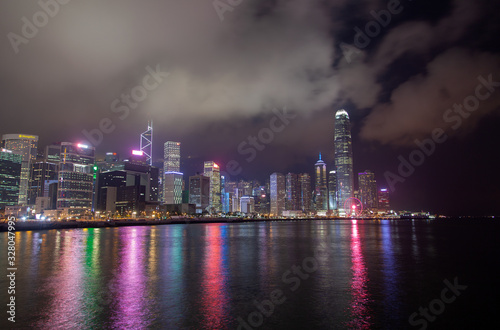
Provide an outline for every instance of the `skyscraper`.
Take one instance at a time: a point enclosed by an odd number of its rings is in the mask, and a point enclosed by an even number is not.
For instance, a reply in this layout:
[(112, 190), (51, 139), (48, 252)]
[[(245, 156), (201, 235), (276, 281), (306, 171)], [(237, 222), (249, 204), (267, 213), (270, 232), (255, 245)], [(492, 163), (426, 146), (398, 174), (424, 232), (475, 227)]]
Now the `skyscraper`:
[(320, 152), (319, 159), (315, 165), (315, 205), (316, 211), (320, 211), (320, 212), (328, 210), (328, 203), (327, 182), (326, 163), (322, 159)]
[(4, 148), (8, 150), (14, 151), (22, 155), (22, 159), (21, 174), (19, 190), (19, 199), (18, 203), (25, 206), (28, 202), (28, 194), (29, 184), (31, 177), (31, 168), (36, 159), (38, 143), (38, 136), (21, 134), (6, 134), (2, 136)]
[(62, 142), (60, 145), (60, 158), (58, 175), (57, 208), (62, 209), (68, 208), (71, 213), (79, 214), (87, 210), (91, 211), (93, 196), (94, 174), (93, 170), (95, 149), (93, 147), (81, 144), (76, 144), (68, 142)]
[(280, 173), (273, 173), (270, 177), (270, 202), (271, 206), (270, 208), (270, 212), (272, 216), (281, 216), (285, 208), (285, 176)]
[(337, 171), (333, 170), (329, 172), (328, 183), (329, 210), (333, 211), (337, 209), (338, 208), (337, 203)]
[(250, 196), (242, 196), (240, 200), (240, 212), (247, 214), (252, 213), (255, 211), (255, 202), (254, 197)]
[(105, 156), (105, 162), (110, 163), (115, 163), (119, 161), (119, 155), (115, 152), (107, 152)]
[(164, 172), (180, 172), (180, 158), (181, 158), (180, 154), (181, 142), (168, 141), (164, 143)]
[(196, 213), (201, 213), (206, 210), (209, 205), (210, 183), (210, 178), (202, 175), (189, 176), (189, 203), (196, 205)]
[(163, 187), (164, 191), (163, 195), (164, 203), (167, 204), (182, 204), (182, 187), (183, 173), (178, 172), (174, 172), (165, 172), (164, 174)]
[(309, 213), (312, 209), (312, 194), (311, 179), (310, 175), (306, 173), (303, 173), (299, 175), (300, 192), (300, 209), (305, 213)]
[(96, 208), (101, 211), (116, 212), (126, 214), (135, 212), (138, 214), (146, 210), (149, 204), (155, 206), (158, 199), (158, 190), (160, 171), (158, 167), (151, 166), (146, 162), (146, 158), (142, 151), (133, 150), (129, 158), (123, 161), (114, 163), (111, 169), (101, 169), (96, 190), (97, 194), (96, 203)]
[(152, 161), (153, 139), (153, 126), (152, 122), (148, 122), (148, 126), (146, 131), (141, 134), (140, 139), (140, 149), (144, 154), (146, 157), (146, 161), (151, 167), (152, 165)]
[(286, 176), (286, 193), (285, 210), (300, 210), (300, 187), (298, 177), (298, 175), (293, 173), (288, 173)]
[(351, 132), (350, 121), (348, 113), (343, 109), (337, 111), (335, 117), (335, 129), (334, 144), (335, 164), (337, 172), (337, 186), (338, 208), (343, 209), (345, 200), (353, 196), (354, 186), (353, 163)]
[(5, 149), (0, 149), (0, 208), (7, 206), (13, 206), (18, 204), (19, 196), (19, 188), (21, 176), (22, 163), (23, 155), (20, 153)]
[(45, 186), (45, 181), (52, 181), (57, 180), (58, 172), (58, 167), (56, 163), (48, 162), (43, 160), (35, 162), (32, 167), (32, 172), (31, 179), (28, 196), (28, 203), (31, 205), (35, 205), (37, 197), (48, 197), (48, 191)]
[(378, 205), (377, 187), (374, 173), (368, 170), (358, 173), (359, 193), (362, 204), (364, 209), (376, 209)]
[(182, 204), (182, 185), (183, 173), (180, 172), (180, 152), (181, 142), (168, 141), (164, 143), (164, 162), (163, 169), (164, 167), (163, 178), (163, 202), (167, 204)]
[(389, 193), (388, 189), (384, 188), (383, 188), (379, 190), (378, 195), (378, 205), (379, 209), (384, 210), (390, 210), (390, 204)]
[(204, 175), (210, 178), (209, 206), (210, 213), (217, 213), (222, 211), (221, 202), (221, 198), (220, 193), (221, 195), (220, 170), (219, 165), (212, 161), (205, 161), (204, 164)]

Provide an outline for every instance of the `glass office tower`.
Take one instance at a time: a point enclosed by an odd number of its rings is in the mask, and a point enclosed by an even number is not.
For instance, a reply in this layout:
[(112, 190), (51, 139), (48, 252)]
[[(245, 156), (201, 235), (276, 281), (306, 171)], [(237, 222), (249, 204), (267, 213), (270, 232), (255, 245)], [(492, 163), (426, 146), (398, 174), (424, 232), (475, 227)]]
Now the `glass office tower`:
[(14, 151), (22, 155), (22, 159), (21, 174), (19, 190), (19, 198), (18, 203), (21, 205), (28, 205), (28, 194), (31, 178), (31, 172), (32, 166), (36, 159), (38, 143), (38, 136), (34, 135), (18, 134), (6, 134), (2, 136), (4, 148), (8, 150)]
[(337, 172), (337, 188), (338, 208), (343, 209), (345, 200), (353, 196), (354, 188), (353, 165), (352, 145), (350, 121), (348, 113), (343, 109), (337, 111), (335, 117), (334, 151), (335, 159), (335, 165)]

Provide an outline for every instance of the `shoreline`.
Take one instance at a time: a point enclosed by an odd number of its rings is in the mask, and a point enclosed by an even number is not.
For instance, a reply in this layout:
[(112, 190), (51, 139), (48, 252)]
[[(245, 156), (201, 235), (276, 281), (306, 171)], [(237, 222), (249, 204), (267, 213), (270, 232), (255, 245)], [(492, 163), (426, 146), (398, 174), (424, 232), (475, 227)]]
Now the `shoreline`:
[[(351, 220), (344, 218), (305, 218), (293, 219), (271, 218), (261, 218), (257, 219), (239, 218), (181, 218), (177, 219), (157, 220), (148, 220), (144, 219), (140, 220), (132, 219), (96, 221), (91, 220), (77, 221), (16, 221), (15, 226), (15, 231), (35, 231), (59, 229), (97, 228), (109, 228), (129, 226), (150, 226), (159, 225), (182, 224), (196, 224), (219, 223), (232, 223), (255, 222), (290, 221), (341, 220)], [(8, 232), (8, 222), (0, 223), (0, 232)], [(401, 220), (399, 219), (365, 218), (360, 220)]]

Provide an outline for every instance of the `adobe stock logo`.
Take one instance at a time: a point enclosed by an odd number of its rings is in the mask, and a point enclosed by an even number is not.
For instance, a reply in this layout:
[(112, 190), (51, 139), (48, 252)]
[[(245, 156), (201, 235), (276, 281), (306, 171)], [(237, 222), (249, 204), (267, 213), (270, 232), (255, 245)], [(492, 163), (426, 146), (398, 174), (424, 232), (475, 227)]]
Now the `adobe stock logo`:
[(243, 1), (244, 0), (214, 0), (212, 3), (217, 14), (221, 22), (225, 21), (224, 20), (224, 13), (228, 11), (231, 12), (233, 11), (235, 7), (239, 6)]
[(9, 32), (7, 36), (16, 55), (19, 53), (19, 46), (22, 44), (28, 44), (31, 39), (35, 38), (38, 34), (40, 29), (46, 26), (49, 22), (50, 18), (54, 18), (59, 13), (61, 5), (67, 4), (71, 0), (39, 0), (38, 4), (41, 9), (34, 14), (31, 21), (26, 17), (24, 16), (20, 19), (24, 23), (21, 29), (22, 36), (13, 32)]
[[(147, 97), (149, 92), (155, 90), (164, 80), (171, 73), (161, 71), (160, 65), (157, 65), (155, 69), (148, 66), (145, 69), (147, 73), (142, 80), (142, 84), (137, 85), (130, 90), (130, 93), (123, 93), (111, 103), (110, 108), (113, 113), (119, 114), (119, 119), (123, 121), (129, 116), (131, 109), (137, 109), (140, 103), (144, 101)], [(82, 132), (88, 142), (90, 142), (95, 148), (102, 143), (105, 134), (111, 134), (116, 128), (116, 126), (111, 119), (106, 117), (101, 119), (97, 128), (88, 131), (84, 129)]]
[(469, 287), (465, 285), (459, 285), (457, 276), (455, 277), (452, 284), (448, 279), (443, 280), (446, 286), (441, 292), (440, 297), (435, 299), (430, 302), (427, 308), (420, 306), (418, 312), (411, 314), (408, 321), (410, 325), (415, 326), (421, 326), (419, 330), (427, 329), (428, 322), (434, 322), (439, 315), (443, 314), (446, 308), (446, 304), (450, 304), (454, 302), (461, 293)]
[[(406, 159), (403, 155), (398, 155), (399, 164), (397, 168), (397, 174), (390, 171), (384, 172), (384, 177), (392, 193), (396, 190), (396, 184), (405, 182), (407, 178), (414, 174), (417, 167), (421, 166), (427, 158), (433, 155), (437, 148), (437, 145), (447, 141), (448, 136), (443, 128), (436, 127), (432, 132), (431, 137), (421, 140), (414, 140), (416, 147), (410, 153)], [(443, 121), (447, 124), (452, 124), (451, 129), (456, 130), (461, 127), (465, 119), (469, 118), (480, 106), (481, 101), (485, 101), (490, 98), (497, 88), (500, 87), (500, 82), (493, 81), (493, 77), (490, 73), (486, 79), (482, 76), (477, 77), (479, 83), (476, 87), (473, 94), (466, 96), (460, 104), (454, 104), (452, 108), (446, 110), (443, 114)]]
[[(256, 135), (250, 135), (238, 144), (237, 149), (239, 155), (246, 156), (245, 160), (248, 164), (255, 160), (259, 152), (262, 152), (266, 147), (272, 143), (277, 135), (285, 130), (286, 127), (289, 126), (292, 120), (296, 118), (297, 114), (288, 111), (286, 107), (284, 107), (280, 110), (273, 108), (272, 111), (274, 115), (269, 121), (269, 125), (260, 129)], [(234, 159), (228, 162), (226, 166), (226, 170), (224, 173), (227, 177), (232, 176), (236, 176), (242, 173), (243, 169), (239, 162)]]
[(353, 45), (343, 43), (339, 44), (347, 63), (351, 63), (353, 54), (360, 54), (362, 49), (366, 48), (371, 42), (372, 38), (376, 37), (381, 33), (382, 29), (388, 27), (392, 20), (392, 15), (400, 14), (404, 9), (399, 0), (390, 0), (387, 4), (387, 9), (383, 9), (377, 12), (373, 10), (369, 13), (374, 19), (365, 24), (364, 31), (358, 27), (354, 27), (355, 34), (353, 38), (354, 45)]

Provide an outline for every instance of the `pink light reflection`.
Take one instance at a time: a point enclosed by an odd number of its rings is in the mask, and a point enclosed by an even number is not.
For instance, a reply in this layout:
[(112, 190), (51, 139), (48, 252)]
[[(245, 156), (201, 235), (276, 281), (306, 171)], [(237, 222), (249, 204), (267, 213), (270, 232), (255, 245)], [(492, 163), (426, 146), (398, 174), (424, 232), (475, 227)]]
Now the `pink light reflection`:
[(351, 250), (352, 265), (353, 277), (351, 285), (352, 300), (351, 305), (351, 320), (348, 325), (349, 328), (362, 329), (368, 329), (372, 326), (370, 319), (370, 311), (367, 304), (370, 302), (369, 296), (370, 296), (367, 290), (367, 283), (368, 281), (366, 268), (361, 248), (361, 244), (358, 232), (358, 226), (356, 221), (352, 221)]
[(122, 246), (119, 253), (120, 264), (118, 273), (109, 288), (111, 294), (117, 301), (115, 311), (116, 315), (113, 318), (113, 326), (120, 329), (136, 329), (148, 327), (147, 318), (149, 312), (146, 286), (147, 276), (145, 273), (145, 246), (144, 241), (145, 237), (141, 234), (146, 230), (146, 227), (129, 228), (120, 230), (120, 239)]
[(225, 325), (224, 321), (225, 307), (227, 304), (227, 299), (224, 286), (225, 278), (222, 256), (222, 246), (223, 242), (221, 236), (221, 230), (220, 226), (207, 226), (207, 231), (206, 239), (203, 277), (202, 288), (202, 311), (206, 323), (206, 327), (212, 329), (222, 329)]
[[(83, 263), (81, 251), (84, 245), (80, 236), (81, 232), (74, 230), (62, 231), (63, 243), (55, 266), (59, 268), (57, 272), (58, 276), (53, 278), (45, 285), (45, 289), (49, 294), (50, 297), (46, 304), (45, 311), (46, 318), (37, 324), (37, 328), (67, 328), (74, 324), (79, 324), (84, 325), (86, 320), (84, 305), (85, 296)], [(86, 235), (88, 233), (82, 232)]]

